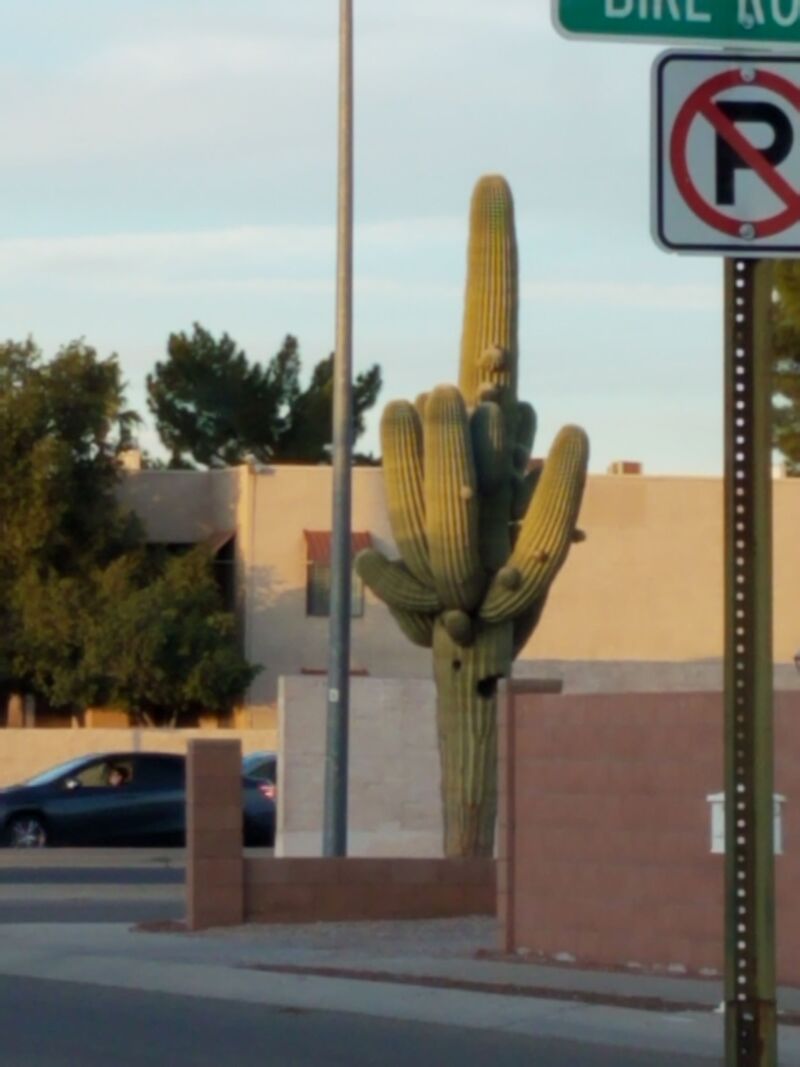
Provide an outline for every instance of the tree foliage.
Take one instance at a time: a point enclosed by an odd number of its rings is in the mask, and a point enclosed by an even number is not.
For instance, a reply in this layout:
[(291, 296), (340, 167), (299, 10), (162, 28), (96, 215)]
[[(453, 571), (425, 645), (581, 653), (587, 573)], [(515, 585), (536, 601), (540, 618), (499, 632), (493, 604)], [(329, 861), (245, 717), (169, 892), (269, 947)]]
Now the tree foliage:
[[(252, 362), (226, 333), (218, 339), (196, 322), (191, 333), (174, 333), (169, 336), (166, 361), (158, 362), (147, 380), (148, 404), (161, 439), (169, 452), (171, 467), (203, 466), (218, 467), (242, 463), (249, 455), (264, 463), (286, 462), (314, 464), (328, 461), (332, 436), (332, 356), (317, 363), (305, 388), (301, 384), (301, 360), (297, 339), (288, 334), (278, 352), (265, 366)], [(354, 439), (364, 432), (364, 414), (375, 404), (381, 387), (381, 370), (375, 364), (354, 381)], [(370, 457), (358, 457), (368, 463)]]
[(231, 616), (223, 611), (208, 559), (200, 550), (183, 560), (158, 560), (146, 551), (139, 522), (120, 508), (114, 492), (120, 472), (116, 454), (129, 445), (138, 417), (124, 406), (124, 387), (116, 358), (100, 359), (92, 348), (79, 341), (62, 348), (48, 363), (31, 340), (0, 345), (0, 558), (0, 687), (5, 693), (27, 691), (45, 698), (52, 706), (76, 709), (112, 702), (151, 719), (202, 710), (223, 710), (249, 683), (255, 672), (238, 653)]
[(103, 666), (113, 664), (113, 675), (104, 679), (106, 703), (128, 710), (137, 719), (170, 725), (206, 710), (227, 708), (233, 696), (243, 693), (259, 671), (244, 660), (237, 648), (232, 614), (223, 610), (206, 549), (201, 546), (185, 555), (169, 558), (153, 580), (142, 584), (133, 570), (123, 567), (102, 576), (103, 610), (92, 629), (87, 654), (89, 669), (102, 675)]

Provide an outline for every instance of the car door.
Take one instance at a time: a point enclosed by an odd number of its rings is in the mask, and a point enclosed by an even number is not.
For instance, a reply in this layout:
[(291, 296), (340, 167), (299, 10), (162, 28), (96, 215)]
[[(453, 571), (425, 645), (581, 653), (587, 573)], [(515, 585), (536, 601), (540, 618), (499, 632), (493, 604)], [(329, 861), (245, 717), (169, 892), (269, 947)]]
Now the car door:
[[(113, 844), (124, 834), (126, 822), (129, 817), (132, 764), (130, 757), (122, 755), (118, 757), (98, 757), (54, 783), (46, 805), (46, 815), (58, 829), (59, 838), (67, 843), (84, 844)], [(127, 772), (127, 779), (123, 785), (113, 786), (109, 782), (112, 766)]]
[(181, 756), (169, 754), (139, 754), (134, 758), (133, 774), (136, 796), (136, 824), (131, 826), (131, 843), (140, 844), (181, 840), (184, 832), (185, 818), (185, 760)]

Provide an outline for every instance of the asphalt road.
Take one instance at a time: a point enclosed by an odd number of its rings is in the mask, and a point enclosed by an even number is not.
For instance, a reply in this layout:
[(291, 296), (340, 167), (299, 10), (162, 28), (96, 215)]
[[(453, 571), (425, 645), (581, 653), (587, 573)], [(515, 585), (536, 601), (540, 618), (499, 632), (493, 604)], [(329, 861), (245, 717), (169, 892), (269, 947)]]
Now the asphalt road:
[[(182, 900), (129, 900), (65, 898), (66, 899), (38, 900), (0, 901), (0, 926), (24, 923), (134, 923), (183, 919), (187, 911)], [(0, 1056), (0, 1067), (6, 1066)]]
[[(155, 1067), (171, 1062), (182, 1067), (217, 1067), (221, 1062), (246, 1067), (283, 1063), (296, 1067), (393, 1067), (438, 1067), (452, 1063), (464, 1067), (605, 1067), (675, 1067), (675, 1057), (546, 1039), (539, 1040), (510, 1034), (293, 1009), (276, 1009), (237, 1002), (151, 993), (37, 979), (0, 977), (0, 1067)], [(722, 1060), (681, 1056), (680, 1067), (712, 1067)]]
[[(0, 866), (0, 925), (39, 922), (90, 923), (131, 923), (182, 918), (185, 914), (183, 888), (185, 875), (181, 867), (145, 866), (86, 866), (84, 862), (67, 866), (62, 863), (69, 858), (48, 852), (48, 856), (62, 864), (57, 866), (31, 865), (9, 866), (10, 858), (6, 853), (4, 866)], [(30, 863), (26, 856), (20, 863)]]
[(176, 868), (138, 867), (101, 867), (69, 866), (67, 867), (10, 867), (0, 868), (0, 885), (78, 885), (99, 887), (117, 885), (182, 885), (185, 877), (184, 870)]

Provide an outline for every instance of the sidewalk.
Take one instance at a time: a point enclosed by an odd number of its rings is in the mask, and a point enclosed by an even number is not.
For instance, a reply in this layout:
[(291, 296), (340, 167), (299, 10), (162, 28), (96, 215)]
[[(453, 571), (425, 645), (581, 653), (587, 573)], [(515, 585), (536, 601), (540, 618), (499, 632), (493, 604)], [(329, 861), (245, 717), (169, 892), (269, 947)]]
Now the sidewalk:
[[(721, 989), (717, 981), (586, 970), (474, 957), (476, 952), (494, 948), (494, 920), (473, 919), (238, 927), (195, 934), (145, 932), (117, 924), (37, 924), (4, 927), (0, 945), (0, 973), (273, 1005), (291, 1009), (354, 1013), (481, 1029), (489, 1029), (689, 1055), (709, 1056), (709, 1063), (721, 1063), (722, 1036)], [(781, 1026), (781, 1066), (800, 1065), (800, 1025)], [(800, 990), (782, 990), (781, 1009), (800, 1015)]]

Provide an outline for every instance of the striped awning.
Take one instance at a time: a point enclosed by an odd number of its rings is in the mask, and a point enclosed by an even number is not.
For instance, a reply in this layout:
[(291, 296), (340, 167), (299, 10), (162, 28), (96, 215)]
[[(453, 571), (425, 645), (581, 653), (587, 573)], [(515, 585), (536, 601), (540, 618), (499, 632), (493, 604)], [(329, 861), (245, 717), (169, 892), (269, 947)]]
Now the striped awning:
[[(303, 530), (306, 546), (307, 561), (330, 566), (331, 556), (331, 531), (325, 531)], [(367, 531), (352, 531), (351, 536), (351, 551), (353, 556), (361, 550), (372, 546), (371, 534)]]

